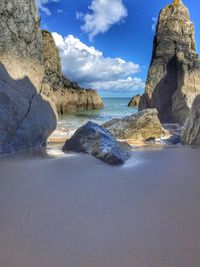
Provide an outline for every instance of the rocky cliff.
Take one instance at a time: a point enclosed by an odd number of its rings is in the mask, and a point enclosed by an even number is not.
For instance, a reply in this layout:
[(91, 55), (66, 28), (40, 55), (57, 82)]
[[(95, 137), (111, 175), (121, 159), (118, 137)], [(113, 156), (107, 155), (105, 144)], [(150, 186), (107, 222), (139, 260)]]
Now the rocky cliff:
[(198, 95), (194, 100), (190, 114), (186, 121), (182, 131), (182, 143), (188, 145), (200, 146), (200, 95)]
[(140, 100), (141, 96), (139, 94), (137, 95), (136, 95), (132, 98), (128, 104), (128, 107), (138, 107), (139, 105)]
[(0, 154), (18, 150), (24, 150), (45, 145), (47, 139), (56, 126), (56, 117), (47, 99), (40, 93), (44, 74), (44, 62), (42, 41), (42, 37), (39, 28), (39, 18), (36, 11), (34, 0), (1, 0), (0, 5), (0, 96)]
[(43, 45), (45, 62), (45, 74), (43, 82), (42, 91), (48, 98), (50, 98), (58, 113), (62, 114), (67, 113), (88, 109), (98, 109), (103, 107), (103, 102), (98, 94), (95, 90), (87, 89), (80, 88), (77, 83), (71, 81), (62, 75), (59, 53), (54, 40), (50, 32), (42, 30), (43, 41)]
[(43, 54), (42, 39), (41, 34), (39, 28), (40, 24), (40, 20), (36, 11), (35, 4), (35, 0), (0, 0), (0, 16), (1, 20), (0, 25), (0, 59), (6, 68), (13, 79), (21, 79), (27, 76), (36, 88), (40, 90), (42, 79), (43, 79), (44, 69), (43, 62), (44, 64)]
[(195, 97), (200, 91), (200, 62), (195, 50), (194, 26), (190, 19), (190, 15), (188, 10), (181, 0), (174, 0), (174, 2), (163, 9), (160, 13), (156, 34), (154, 41), (152, 60), (150, 66), (146, 83), (145, 94), (141, 97), (139, 108), (141, 110), (147, 108), (156, 108), (158, 111), (160, 120), (163, 122), (176, 122), (183, 124), (188, 115)]

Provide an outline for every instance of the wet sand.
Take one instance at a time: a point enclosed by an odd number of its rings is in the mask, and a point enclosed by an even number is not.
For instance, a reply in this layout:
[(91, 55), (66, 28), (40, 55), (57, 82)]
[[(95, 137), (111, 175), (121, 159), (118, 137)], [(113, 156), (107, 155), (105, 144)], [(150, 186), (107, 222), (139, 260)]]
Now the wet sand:
[(131, 162), (122, 167), (111, 167), (87, 155), (54, 155), (60, 153), (56, 150), (48, 156), (45, 152), (41, 153), (37, 152), (2, 158), (0, 164), (0, 267), (7, 267), (165, 267), (200, 267), (200, 149), (181, 148), (170, 148), (157, 151), (135, 151)]

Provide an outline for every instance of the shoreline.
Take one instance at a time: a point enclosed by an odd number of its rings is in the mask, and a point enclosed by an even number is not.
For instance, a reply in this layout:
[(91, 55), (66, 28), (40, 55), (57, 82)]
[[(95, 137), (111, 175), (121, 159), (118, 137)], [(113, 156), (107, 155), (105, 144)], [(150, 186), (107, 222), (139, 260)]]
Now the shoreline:
[[(148, 141), (135, 139), (133, 139), (117, 140), (120, 142), (125, 142), (130, 145), (133, 149), (142, 148), (148, 147), (153, 149), (161, 147), (166, 148), (164, 147), (169, 147), (173, 146), (172, 144), (168, 144), (165, 142), (170, 136), (167, 137), (155, 140), (155, 142)], [(60, 136), (53, 136), (52, 134), (52, 136), (48, 138), (48, 147), (50, 147), (56, 145), (64, 145), (66, 141), (70, 139), (71, 136), (70, 135)]]

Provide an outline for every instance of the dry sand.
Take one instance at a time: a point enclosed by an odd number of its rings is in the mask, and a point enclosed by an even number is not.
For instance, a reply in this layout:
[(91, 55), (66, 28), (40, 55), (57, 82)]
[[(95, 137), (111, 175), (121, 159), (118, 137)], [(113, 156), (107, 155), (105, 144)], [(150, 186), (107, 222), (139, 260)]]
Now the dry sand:
[[(200, 267), (200, 150), (181, 147), (165, 149), (157, 151), (134, 151), (133, 160), (123, 167), (111, 167), (87, 155), (64, 155), (50, 156), (40, 152), (21, 154), (0, 159), (0, 267)], [(54, 154), (60, 154), (55, 149)]]

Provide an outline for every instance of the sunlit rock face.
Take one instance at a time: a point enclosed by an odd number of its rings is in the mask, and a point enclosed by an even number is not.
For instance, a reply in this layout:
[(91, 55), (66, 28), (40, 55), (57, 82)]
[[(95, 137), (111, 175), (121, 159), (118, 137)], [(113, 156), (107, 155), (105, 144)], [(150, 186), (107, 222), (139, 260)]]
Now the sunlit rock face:
[(88, 89), (84, 89), (78, 86), (77, 82), (72, 82), (67, 78), (62, 75), (61, 65), (60, 61), (59, 52), (58, 48), (57, 48), (53, 37), (49, 31), (43, 30), (42, 33), (45, 64), (45, 74), (42, 87), (42, 92), (50, 99), (52, 104), (55, 108), (59, 114), (64, 114), (77, 111), (91, 109), (99, 109), (103, 107), (103, 103), (98, 93), (94, 90)]
[(157, 108), (159, 117), (162, 122), (174, 122), (182, 124), (184, 123), (188, 115), (195, 97), (200, 91), (200, 62), (196, 53), (194, 33), (194, 26), (190, 19), (190, 15), (188, 10), (181, 0), (175, 0), (173, 3), (162, 9), (160, 13), (154, 42), (152, 58), (146, 82), (145, 93), (141, 98), (139, 108), (141, 110), (148, 108)]
[(132, 98), (128, 104), (129, 107), (138, 107), (139, 105), (140, 100), (141, 96), (139, 94), (137, 95), (136, 95)]
[(109, 131), (118, 139), (124, 140), (131, 139), (139, 140), (144, 141), (150, 139), (155, 139), (163, 137), (167, 134), (168, 134), (162, 127), (157, 115), (157, 111), (154, 109), (146, 109), (142, 111), (137, 113), (130, 116), (127, 116), (123, 118), (115, 119), (108, 121), (102, 125), (105, 128)]
[(41, 33), (39, 29), (40, 24), (40, 20), (37, 12), (35, 6), (35, 0), (0, 0), (0, 59), (13, 79), (22, 79), (26, 76), (28, 77), (38, 91), (40, 90), (44, 72), (44, 63), (42, 43), (42, 38)]
[(44, 59), (41, 33), (39, 27), (39, 18), (35, 6), (35, 0), (1, 0), (0, 3), (0, 89), (0, 154), (29, 149), (44, 146), (48, 137), (56, 127), (56, 117), (47, 99), (40, 93), (44, 74)]

